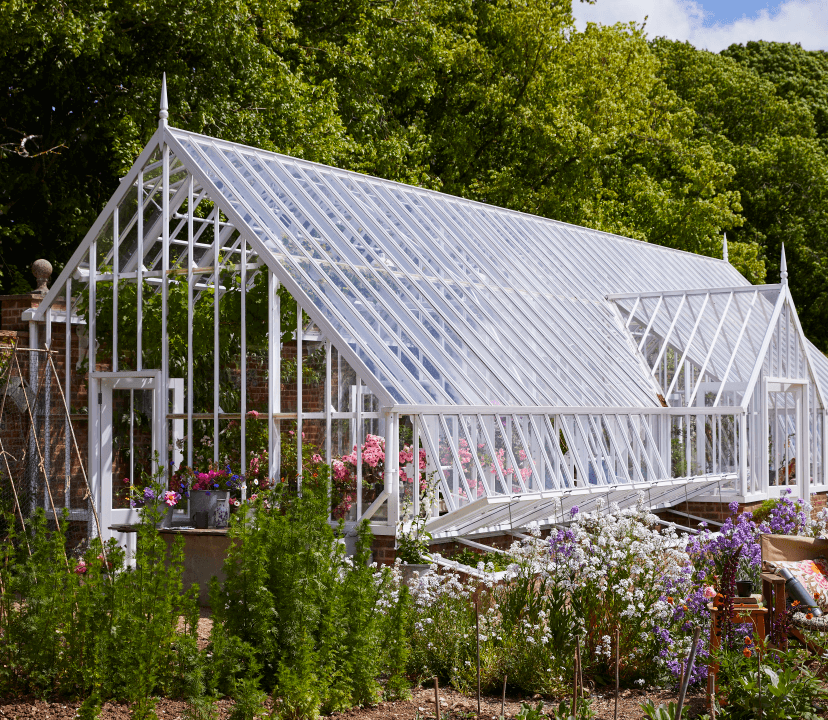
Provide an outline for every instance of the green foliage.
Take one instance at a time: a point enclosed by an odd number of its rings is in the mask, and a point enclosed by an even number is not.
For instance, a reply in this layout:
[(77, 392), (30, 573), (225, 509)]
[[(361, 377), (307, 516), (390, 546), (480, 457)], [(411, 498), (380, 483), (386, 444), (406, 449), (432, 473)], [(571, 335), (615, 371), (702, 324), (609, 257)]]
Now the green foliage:
[(506, 570), (513, 561), (508, 555), (503, 555), (499, 553), (489, 552), (486, 553), (478, 552), (469, 548), (464, 549), (453, 552), (446, 558), (473, 568), (477, 568), (479, 563), (483, 562), (485, 566), (491, 564), (495, 572)]
[(693, 138), (711, 148), (717, 159), (733, 168), (731, 188), (738, 190), (742, 221), (729, 234), (732, 263), (752, 282), (778, 279), (781, 244), (785, 244), (793, 296), (806, 334), (824, 351), (828, 348), (828, 152), (825, 109), (828, 96), (828, 57), (825, 52), (809, 53), (794, 45), (774, 43), (749, 43), (745, 46), (733, 46), (719, 55), (695, 49), (688, 44), (659, 39), (650, 44), (661, 65), (660, 74), (670, 88), (694, 111)]
[(248, 678), (243, 678), (238, 683), (234, 697), (235, 702), (228, 720), (256, 720), (266, 715), (267, 710), (264, 704), (266, 698), (266, 694), (260, 690), (256, 679)]
[(515, 715), (515, 720), (540, 720), (545, 717), (543, 710), (543, 702), (540, 700), (534, 708), (529, 704), (522, 701), (520, 710)]
[(183, 720), (219, 720), (219, 712), (214, 698), (207, 696), (191, 697), (183, 714)]
[(231, 522), (230, 536), (232, 540), (225, 564), (226, 580), (223, 587), (213, 586), (215, 618), (212, 653), (228, 656), (211, 682), (220, 691), (236, 689), (241, 677), (260, 677), (263, 687), (274, 692), (276, 713), (285, 718), (316, 718), (323, 707), (328, 712), (352, 706), (376, 703), (381, 694), (377, 679), (382, 673), (396, 679), (392, 688), (399, 692), (406, 655), (405, 640), (400, 631), (407, 616), (407, 594), (396, 595), (385, 574), (377, 574), (368, 563), (372, 537), (366, 524), (359, 527), (355, 555), (349, 559), (328, 520), (329, 504), (327, 489), (329, 468), (321, 466), (318, 475), (306, 474), (300, 496), (289, 481), (257, 499), (255, 519), (251, 519), (244, 506)]
[[(134, 565), (126, 565), (123, 550), (111, 541), (105, 546), (94, 540), (82, 559), (69, 561), (64, 554), (67, 517), (63, 517), (58, 531), (40, 509), (31, 519), (26, 530), (32, 556), (14, 534), (14, 523), (8, 524), (10, 536), (0, 549), (0, 693), (52, 695), (86, 698), (82, 711), (91, 718), (98, 713), (101, 702), (110, 698), (131, 701), (135, 717), (152, 717), (155, 693), (181, 691), (198, 685), (198, 662), (195, 644), (197, 588), (186, 593), (182, 591), (183, 543), (178, 540), (170, 549), (155, 529), (163, 509), (150, 505), (142, 509)], [(159, 475), (151, 479), (157, 491), (160, 487)], [(183, 633), (177, 627), (183, 617)]]
[[(656, 707), (652, 700), (648, 699), (640, 706), (646, 720), (677, 720), (677, 704), (672, 701), (666, 704), (661, 703)], [(686, 704), (682, 709), (681, 718), (689, 717), (689, 709)]]
[(720, 663), (718, 686), (720, 693), (727, 699), (717, 716), (725, 720), (747, 720), (760, 716), (768, 720), (814, 720), (821, 716), (828, 693), (819, 680), (802, 661), (795, 649), (785, 652), (775, 650), (763, 655), (760, 663), (755, 651), (748, 659), (741, 652), (722, 652), (716, 658)]

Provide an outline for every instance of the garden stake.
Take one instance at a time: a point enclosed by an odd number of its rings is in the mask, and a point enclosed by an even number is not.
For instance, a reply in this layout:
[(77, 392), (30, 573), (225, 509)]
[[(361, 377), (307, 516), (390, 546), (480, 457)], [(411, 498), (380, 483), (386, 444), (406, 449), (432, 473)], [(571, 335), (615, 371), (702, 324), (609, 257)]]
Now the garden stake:
[[(36, 423), (29, 398), (29, 394), (24, 391), (24, 396), (26, 400), (26, 406), (30, 424), (30, 433), (28, 438), (29, 442), (33, 434), (34, 438), (34, 444), (37, 451), (39, 463), (38, 467), (43, 476), (45, 488), (51, 505), (57, 531), (60, 532), (61, 528), (49, 483), (49, 479), (44, 466), (44, 460), (36, 430)], [(39, 398), (46, 372), (45, 362), (39, 374), (35, 397)], [(21, 381), (23, 376), (18, 359), (15, 353), (14, 358)], [(69, 563), (65, 547), (62, 547), (65, 564), (68, 571)]]
[(480, 717), (481, 711), (481, 690), (480, 667), (480, 644), (479, 621), (479, 595), (476, 601), (476, 654), (477, 676), (477, 716)]
[(680, 690), (676, 712), (676, 720), (681, 720), (683, 706), (687, 689), (689, 683), (696, 654), (701, 631), (701, 627), (697, 627), (694, 632), (692, 644)]
[(506, 687), (508, 675), (504, 676), (502, 697), (501, 710), (501, 718), (505, 719), (505, 703)]
[(437, 676), (434, 676), (434, 686), (435, 698), (436, 716), (436, 720), (440, 720), (440, 713), (439, 690), (438, 680)]
[(577, 645), (573, 660), (573, 687), (572, 710), (572, 716), (576, 718), (577, 714), (578, 681), (578, 656)]
[(619, 688), (619, 673), (620, 651), (620, 630), (616, 629), (616, 652), (615, 675), (615, 693), (614, 716), (614, 720), (617, 720), (618, 712)]
[(577, 664), (578, 674), (578, 684), (579, 694), (582, 698), (584, 688), (583, 681), (582, 666), (582, 662), (580, 648), (580, 637), (578, 637), (578, 641), (576, 647)]

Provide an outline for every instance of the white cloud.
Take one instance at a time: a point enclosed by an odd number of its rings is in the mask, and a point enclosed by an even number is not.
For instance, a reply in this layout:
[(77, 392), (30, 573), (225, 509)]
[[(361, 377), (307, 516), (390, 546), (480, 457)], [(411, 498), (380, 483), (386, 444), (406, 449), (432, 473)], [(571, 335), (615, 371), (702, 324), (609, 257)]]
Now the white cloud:
[(588, 21), (606, 24), (634, 21), (642, 23), (647, 15), (646, 31), (649, 37), (665, 36), (672, 39), (687, 40), (697, 47), (718, 52), (733, 43), (744, 43), (751, 40), (760, 40), (799, 43), (808, 50), (828, 49), (828, 0), (786, 0), (773, 9), (762, 9), (750, 18), (746, 16), (726, 24), (715, 22), (714, 15), (693, 0), (598, 0), (594, 6), (573, 0), (573, 11), (578, 29), (583, 29)]

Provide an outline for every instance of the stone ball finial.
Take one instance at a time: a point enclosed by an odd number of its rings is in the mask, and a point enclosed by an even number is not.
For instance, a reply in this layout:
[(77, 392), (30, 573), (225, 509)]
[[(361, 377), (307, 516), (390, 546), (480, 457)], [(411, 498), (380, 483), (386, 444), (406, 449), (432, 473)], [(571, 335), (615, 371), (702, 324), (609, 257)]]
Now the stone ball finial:
[(51, 263), (44, 259), (38, 259), (33, 264), (31, 270), (37, 282), (37, 286), (33, 294), (45, 295), (48, 290), (47, 284), (52, 274), (53, 270)]

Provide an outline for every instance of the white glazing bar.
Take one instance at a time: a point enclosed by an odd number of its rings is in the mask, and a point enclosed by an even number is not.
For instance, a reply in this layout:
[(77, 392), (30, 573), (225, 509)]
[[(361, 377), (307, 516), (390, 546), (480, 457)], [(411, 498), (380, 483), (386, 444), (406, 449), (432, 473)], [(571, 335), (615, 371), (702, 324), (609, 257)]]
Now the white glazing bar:
[[(627, 465), (631, 465), (634, 469), (636, 477), (640, 482), (644, 482), (645, 480), (641, 471), (640, 460), (632, 446), (631, 439), (628, 434), (628, 424), (632, 421), (628, 416), (624, 416), (625, 420), (622, 424), (621, 415), (615, 414), (612, 416), (615, 418), (620, 435), (624, 441), (626, 451), (629, 459)], [(625, 468), (627, 477), (632, 481), (629, 475), (628, 468)]]
[[(449, 430), (445, 416), (441, 413), (438, 417), (438, 421), (444, 434), (451, 453), (455, 477), (459, 476), (462, 485), (462, 489), (465, 490), (467, 498), (470, 503), (474, 498), (466, 479), (465, 474), (462, 469), (462, 465), (452, 435)], [(386, 453), (386, 462), (388, 465), (388, 453)], [(455, 488), (458, 483), (455, 482)], [(457, 496), (459, 499), (459, 492)]]
[(157, 410), (163, 420), (160, 430), (160, 445), (158, 449), (162, 470), (167, 473), (168, 441), (169, 434), (166, 415), (169, 411), (168, 389), (169, 379), (169, 337), (168, 330), (169, 274), (169, 232), (170, 210), (169, 185), (170, 155), (170, 147), (165, 143), (163, 149), (163, 168), (162, 237), (162, 314), (161, 331), (162, 335), (161, 374), (161, 386), (160, 397), (162, 401), (162, 407)]
[(461, 431), (464, 436), (469, 448), (470, 453), (474, 465), (474, 469), (484, 489), (484, 495), (489, 496), (495, 494), (486, 477), (478, 456), (477, 449), (477, 440), (471, 433), (470, 423), (467, 421), (471, 419), (476, 420), (473, 415), (470, 419), (460, 415), (458, 418), (458, 423)]
[(413, 471), (412, 488), (413, 510), (413, 515), (415, 519), (419, 517), (420, 507), (420, 472), (419, 451), (420, 447), (419, 432), (419, 415), (411, 415), (413, 431), (412, 440), (412, 452), (413, 458), (412, 463)]
[[(240, 360), (241, 364), (240, 373), (240, 414), (241, 436), (240, 445), (241, 459), (240, 472), (244, 477), (247, 467), (247, 453), (246, 440), (247, 418), (247, 366), (248, 362), (247, 351), (246, 312), (247, 288), (247, 240), (242, 237), (241, 248), (240, 279), (240, 319), (241, 347)], [(246, 501), (247, 493), (247, 483), (243, 482), (241, 490), (242, 501)]]
[(663, 296), (659, 296), (658, 301), (640, 341), (638, 346), (639, 352), (643, 351), (644, 345), (663, 303)]
[(652, 367), (651, 374), (655, 374), (659, 367), (663, 355), (666, 362), (666, 350), (686, 300), (686, 296), (682, 296), (677, 310), (676, 311), (667, 333), (664, 338), (658, 355)]
[(296, 307), (297, 313), (296, 336), (296, 393), (297, 411), (296, 432), (297, 458), (297, 490), (301, 494), (303, 463), (302, 451), (303, 449), (303, 420), (302, 416), (303, 404), (302, 392), (303, 374), (303, 359), (302, 355), (303, 351), (303, 313), (301, 305), (297, 302)]
[(193, 468), (193, 445), (195, 438), (195, 431), (193, 425), (193, 366), (194, 362), (193, 353), (193, 331), (194, 321), (193, 292), (194, 278), (193, 269), (195, 264), (194, 259), (194, 226), (193, 222), (194, 180), (190, 174), (188, 190), (188, 236), (187, 259), (187, 320), (188, 324), (187, 333), (187, 452), (186, 460), (187, 466)]
[(748, 471), (747, 456), (747, 434), (746, 430), (747, 422), (747, 414), (741, 414), (738, 419), (739, 443), (738, 441), (739, 463), (739, 471), (740, 493), (743, 496), (747, 495), (748, 489), (748, 479), (747, 475)]
[(135, 406), (134, 389), (131, 388), (129, 392), (130, 401), (129, 404), (129, 410), (130, 414), (129, 419), (129, 442), (130, 466), (129, 470), (130, 490), (131, 492), (135, 484), (134, 445), (134, 420)]
[[(52, 377), (48, 365), (48, 359), (44, 358), (44, 398), (43, 402), (44, 422), (44, 481), (48, 484), (51, 480), (51, 414), (51, 391)], [(45, 347), (49, 353), (52, 349), (52, 306), (47, 309), (45, 316)], [(47, 509), (51, 510), (53, 499), (51, 492), (45, 492)]]
[(118, 314), (119, 292), (119, 247), (120, 243), (119, 230), (119, 209), (117, 206), (113, 212), (113, 236), (112, 299), (113, 306), (112, 327), (112, 368), (113, 372), (117, 372), (119, 368), (118, 357)]
[(636, 310), (637, 310), (641, 300), (641, 296), (635, 297), (635, 301), (626, 321), (625, 328), (629, 329), (629, 327), (634, 317)]
[[(220, 409), (219, 405), (220, 401), (219, 386), (220, 354), (219, 319), (220, 315), (220, 279), (218, 271), (213, 275), (213, 347), (213, 412), (214, 416), (213, 425), (213, 450), (214, 462), (218, 462), (219, 458), (220, 430), (219, 415)], [(219, 214), (217, 211), (214, 215), (214, 242), (213, 246), (214, 266), (217, 269), (220, 263), (220, 237)]]
[(669, 387), (665, 393), (665, 400), (669, 401), (669, 397), (677, 381), (680, 374), (679, 369), (686, 360), (695, 337), (698, 330), (704, 313), (710, 298), (710, 293), (706, 293), (705, 297), (683, 352), (675, 367), (674, 375)]
[[(137, 186), (138, 191), (137, 224), (137, 247), (136, 254), (138, 258), (136, 265), (136, 319), (137, 325), (136, 348), (136, 370), (143, 370), (142, 345), (143, 321), (143, 270), (144, 240), (144, 221), (143, 202), (144, 188), (143, 171), (139, 171)], [(191, 466), (192, 459), (190, 454), (188, 462)], [(192, 430), (188, 425), (188, 430), (191, 434)]]
[(279, 281), (270, 269), (268, 269), (268, 451), (269, 475), (274, 481), (278, 481), (280, 476), (280, 460), (279, 456), (280, 442), (278, 430), (280, 426), (274, 415), (281, 412), (281, 371), (280, 367), (281, 349), (281, 344)]
[[(213, 173), (224, 182), (230, 185), (240, 182), (246, 184), (236, 168), (231, 170), (236, 175), (228, 180), (221, 171), (217, 168), (203, 148), (197, 145), (197, 150), (201, 153), (200, 157), (209, 165)], [(290, 263), (293, 270), (310, 286), (314, 285), (314, 281), (308, 274), (304, 266), (288, 254), (283, 258)], [(371, 389), (386, 403), (390, 405), (392, 401), (387, 389), (380, 384)], [(358, 354), (351, 354), (350, 364), (356, 369), (364, 369), (367, 375), (371, 374)], [(382, 343), (382, 339), (369, 324), (364, 324), (359, 331), (373, 336), (376, 342)], [(333, 333), (333, 328), (326, 318), (317, 316), (316, 321), (322, 327), (323, 331)], [(346, 327), (350, 324), (343, 320), (337, 308), (328, 305), (328, 310), (335, 316), (339, 316), (336, 321)], [(307, 295), (299, 281), (292, 281), (297, 285), (291, 290), (294, 296)], [(305, 250), (302, 244), (294, 246), (308, 262), (313, 263), (313, 258)], [(257, 216), (256, 211), (250, 207), (249, 203), (244, 201), (241, 207), (253, 217)], [(270, 218), (278, 225), (282, 222), (274, 210), (267, 208)], [(383, 364), (372, 351), (364, 351), (378, 366), (382, 368)], [(240, 227), (245, 225), (245, 220), (235, 211)], [(345, 297), (341, 296), (342, 307), (346, 309), (349, 305)], [(405, 398), (409, 394), (398, 386), (398, 390)], [(336, 285), (332, 283), (331, 288), (333, 292), (340, 293)], [(229, 208), (225, 211), (231, 215), (235, 212)], [(307, 240), (308, 236), (303, 234), (303, 239)], [(399, 369), (404, 368), (400, 362)], [(396, 356), (390, 356), (396, 360)]]
[[(720, 386), (714, 402), (713, 407), (717, 406), (724, 390), (729, 375), (734, 363), (746, 329), (757, 300), (759, 296), (757, 291), (755, 292), (743, 322), (729, 361), (721, 380)], [(761, 358), (757, 358), (757, 362), (761, 362)]]
[(698, 390), (703, 381), (709, 362), (712, 356), (730, 307), (734, 296), (731, 292), (729, 296), (713, 337), (710, 343), (708, 352), (698, 374), (698, 378), (691, 395), (689, 399), (685, 398), (685, 407), (691, 407)]
[(326, 359), (325, 380), (325, 403), (324, 407), (326, 431), (325, 456), (326, 463), (330, 464), (332, 460), (332, 442), (331, 438), (332, 428), (331, 400), (332, 390), (332, 345), (331, 341), (326, 339), (325, 344)]
[(355, 420), (356, 426), (354, 435), (356, 448), (357, 472), (357, 519), (361, 518), (363, 510), (363, 495), (362, 491), (363, 475), (362, 460), (363, 430), (362, 407), (363, 403), (362, 398), (362, 380), (358, 376), (356, 381), (355, 404)]
[[(423, 317), (433, 313), (441, 317), (442, 323), (431, 326), (440, 331), (440, 340), (444, 345), (451, 342), (442, 328), (448, 321), (442, 306), (433, 304), (428, 300), (429, 306), (428, 310), (423, 306), (418, 295), (410, 291), (405, 283), (398, 282), (395, 276), (400, 273), (407, 278), (409, 287), (418, 287), (419, 293), (425, 293), (420, 283), (416, 282), (405, 269), (405, 263), (410, 262), (410, 258), (400, 258), (398, 248), (389, 249), (381, 244), (381, 239), (375, 232), (372, 238), (386, 258), (394, 257), (397, 273), (391, 274), (380, 274), (373, 266), (380, 267), (385, 260), (376, 253), (369, 243), (364, 244), (362, 250), (366, 264), (363, 268), (373, 276), (379, 291), (387, 285), (389, 295), (394, 298), (394, 305), (389, 307), (389, 311), (393, 314), (403, 313), (418, 324), (415, 312), (419, 311)], [(351, 246), (342, 228), (349, 227), (348, 219), (341, 215), (333, 204), (329, 204), (326, 197), (326, 205), (338, 220), (337, 224), (325, 218), (327, 226), (323, 230), (323, 234), (329, 231), (339, 236), (346, 248)], [(462, 370), (449, 354), (439, 359), (448, 363), (447, 375), (451, 375), (451, 368), (463, 374)], [(485, 374), (478, 371), (478, 378), (502, 401), (500, 394), (489, 381)], [(361, 223), (357, 223), (356, 228), (350, 228), (354, 236), (358, 236)], [(326, 182), (324, 174), (320, 173), (318, 177), (321, 182)], [(304, 197), (311, 201), (306, 192), (302, 190)], [(504, 378), (499, 378), (505, 387), (506, 382)], [(334, 193), (333, 187), (328, 186), (329, 192)], [(356, 262), (364, 262), (360, 257)], [(355, 196), (352, 201), (359, 202)], [(475, 332), (469, 328), (468, 332)]]
[(398, 426), (399, 416), (395, 413), (388, 413), (386, 417), (386, 451), (384, 484), (389, 493), (387, 522), (390, 527), (395, 527), (399, 521), (399, 477)]
[[(88, 348), (87, 352), (89, 370), (93, 372), (96, 370), (96, 340), (97, 324), (96, 319), (97, 297), (97, 238), (91, 242), (89, 252), (89, 269), (88, 300), (89, 304), (88, 325)], [(89, 401), (90, 405), (93, 401), (90, 397)]]
[[(66, 281), (65, 294), (65, 305), (66, 309), (65, 320), (65, 383), (64, 396), (67, 409), (71, 410), (71, 373), (72, 357), (71, 352), (72, 344), (71, 340), (72, 330), (71, 318), (72, 314), (72, 280), (70, 276)], [(71, 434), (71, 420), (67, 411), (64, 422), (64, 449), (65, 479), (64, 492), (66, 509), (70, 508), (71, 502), (70, 490), (71, 482), (71, 444), (69, 439)]]

